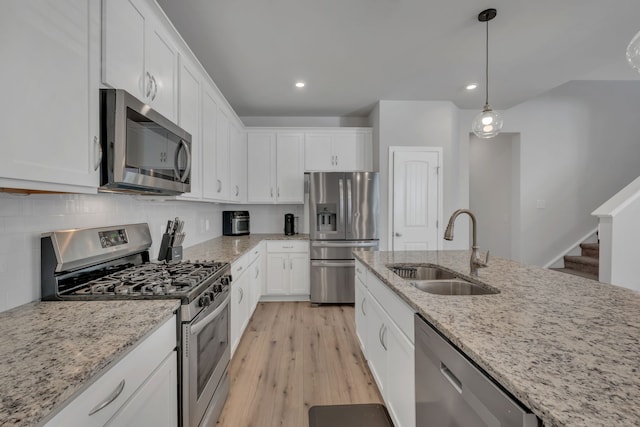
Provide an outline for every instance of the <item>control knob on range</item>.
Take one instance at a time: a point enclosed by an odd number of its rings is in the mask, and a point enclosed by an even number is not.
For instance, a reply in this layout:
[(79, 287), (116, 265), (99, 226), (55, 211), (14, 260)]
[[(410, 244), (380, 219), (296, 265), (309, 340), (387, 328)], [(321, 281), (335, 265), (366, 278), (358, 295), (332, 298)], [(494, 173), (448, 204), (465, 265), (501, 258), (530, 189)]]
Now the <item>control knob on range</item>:
[(230, 274), (225, 276), (224, 276), (220, 278), (220, 281), (223, 286), (229, 286), (229, 285), (232, 280), (232, 276)]
[(213, 292), (218, 293), (222, 292), (222, 283), (215, 283), (213, 286)]
[(209, 295), (207, 294), (202, 296), (198, 299), (198, 306), (201, 307), (206, 307), (210, 305), (211, 303), (211, 299)]

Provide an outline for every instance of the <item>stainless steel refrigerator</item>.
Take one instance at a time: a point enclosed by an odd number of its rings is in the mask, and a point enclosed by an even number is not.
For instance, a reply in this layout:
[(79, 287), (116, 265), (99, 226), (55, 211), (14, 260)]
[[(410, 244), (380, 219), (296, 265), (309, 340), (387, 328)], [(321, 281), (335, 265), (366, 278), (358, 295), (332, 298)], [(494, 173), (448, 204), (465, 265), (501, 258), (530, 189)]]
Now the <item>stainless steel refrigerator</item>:
[(377, 172), (318, 172), (309, 174), (309, 230), (311, 243), (310, 298), (312, 303), (355, 303), (354, 264), (353, 250), (377, 250), (379, 235), (378, 221), (380, 208), (379, 187), (379, 176)]

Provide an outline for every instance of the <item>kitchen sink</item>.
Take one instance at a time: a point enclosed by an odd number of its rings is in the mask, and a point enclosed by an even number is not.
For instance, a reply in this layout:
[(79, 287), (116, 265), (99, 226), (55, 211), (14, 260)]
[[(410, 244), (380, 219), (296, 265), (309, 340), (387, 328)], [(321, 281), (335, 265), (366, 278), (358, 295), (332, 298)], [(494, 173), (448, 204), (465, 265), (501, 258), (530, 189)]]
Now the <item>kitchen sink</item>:
[(495, 294), (499, 293), (499, 290), (492, 289), (457, 278), (453, 279), (445, 280), (431, 280), (411, 281), (410, 284), (420, 290), (428, 293), (440, 295), (457, 295), (461, 296), (468, 295), (480, 295)]
[(412, 265), (389, 265), (388, 268), (396, 275), (404, 279), (429, 280), (442, 280), (455, 279), (458, 277), (454, 274), (434, 266)]
[(467, 295), (486, 295), (499, 293), (500, 291), (496, 289), (467, 281), (456, 276), (456, 274), (432, 265), (391, 264), (386, 267), (402, 279), (408, 280), (411, 285), (420, 290), (429, 293), (439, 295), (449, 295), (453, 296), (458, 295), (462, 296)]

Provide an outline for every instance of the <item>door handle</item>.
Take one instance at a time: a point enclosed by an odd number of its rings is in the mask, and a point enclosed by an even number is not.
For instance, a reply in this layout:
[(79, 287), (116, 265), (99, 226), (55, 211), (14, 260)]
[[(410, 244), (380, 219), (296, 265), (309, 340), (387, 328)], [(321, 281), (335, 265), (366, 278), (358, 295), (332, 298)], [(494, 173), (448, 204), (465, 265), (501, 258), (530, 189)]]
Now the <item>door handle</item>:
[(103, 152), (101, 144), (100, 144), (97, 136), (94, 136), (94, 155), (97, 151), (96, 160), (94, 164), (94, 171), (97, 171), (101, 164), (103, 156)]
[(270, 191), (270, 197), (273, 198), (273, 189), (271, 186)]
[(237, 185), (235, 186), (236, 190), (235, 194), (236, 198), (239, 194), (239, 186)]
[(152, 82), (150, 73), (147, 70), (146, 74), (147, 80), (145, 97), (146, 95), (147, 99), (150, 95), (152, 90)]
[(365, 304), (366, 298), (363, 298), (361, 304), (361, 310), (364, 316), (368, 315), (367, 314), (365, 308)]
[(239, 304), (242, 300), (244, 295), (243, 289), (241, 288), (237, 289), (239, 290), (239, 298), (238, 302)]
[(440, 365), (440, 370), (442, 374), (451, 384), (456, 390), (457, 392), (461, 394), (462, 392), (462, 384), (460, 380), (455, 376), (443, 362), (441, 362)]
[[(184, 183), (188, 178), (190, 174), (191, 164), (191, 153), (188, 144), (184, 140), (180, 140), (179, 146), (175, 153), (174, 164), (174, 171), (177, 177), (180, 181)], [(187, 163), (184, 172), (181, 176), (179, 166), (179, 154), (182, 149), (185, 151), (187, 159)]]
[(279, 185), (277, 188), (277, 196), (279, 199), (280, 196)]
[(402, 237), (402, 233), (396, 232), (395, 235), (397, 237)]
[(152, 82), (153, 82), (154, 90), (153, 94), (151, 97), (152, 102), (154, 100), (155, 100), (157, 94), (158, 88), (157, 82), (154, 76), (151, 76)]
[(220, 193), (222, 188), (222, 183), (220, 179), (217, 179), (218, 187), (217, 192)]
[(290, 270), (294, 270), (293, 269), (292, 259), (288, 260), (291, 262), (289, 262), (290, 266)]
[(282, 262), (283, 265), (283, 269), (286, 269), (285, 261), (284, 258)]

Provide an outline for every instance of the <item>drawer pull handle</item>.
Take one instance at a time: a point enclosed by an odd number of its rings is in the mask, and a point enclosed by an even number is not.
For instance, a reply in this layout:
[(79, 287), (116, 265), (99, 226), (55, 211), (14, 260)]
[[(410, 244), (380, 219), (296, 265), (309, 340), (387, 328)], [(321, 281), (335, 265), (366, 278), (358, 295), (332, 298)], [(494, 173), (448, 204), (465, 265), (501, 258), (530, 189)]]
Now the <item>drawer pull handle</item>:
[(124, 388), (125, 384), (125, 379), (123, 379), (118, 385), (115, 390), (100, 403), (91, 410), (88, 415), (90, 416), (96, 413), (104, 408), (110, 404), (120, 395)]
[(292, 249), (295, 247), (293, 246), (282, 246), (283, 249)]
[(367, 314), (365, 308), (365, 304), (366, 298), (363, 298), (361, 304), (361, 310), (364, 316), (368, 315)]
[(455, 376), (443, 362), (441, 362), (440, 365), (440, 370), (442, 374), (452, 385), (456, 390), (457, 392), (461, 394), (462, 392), (462, 384), (460, 380)]
[(239, 266), (236, 271), (239, 272), (243, 270), (243, 267), (241, 266)]

